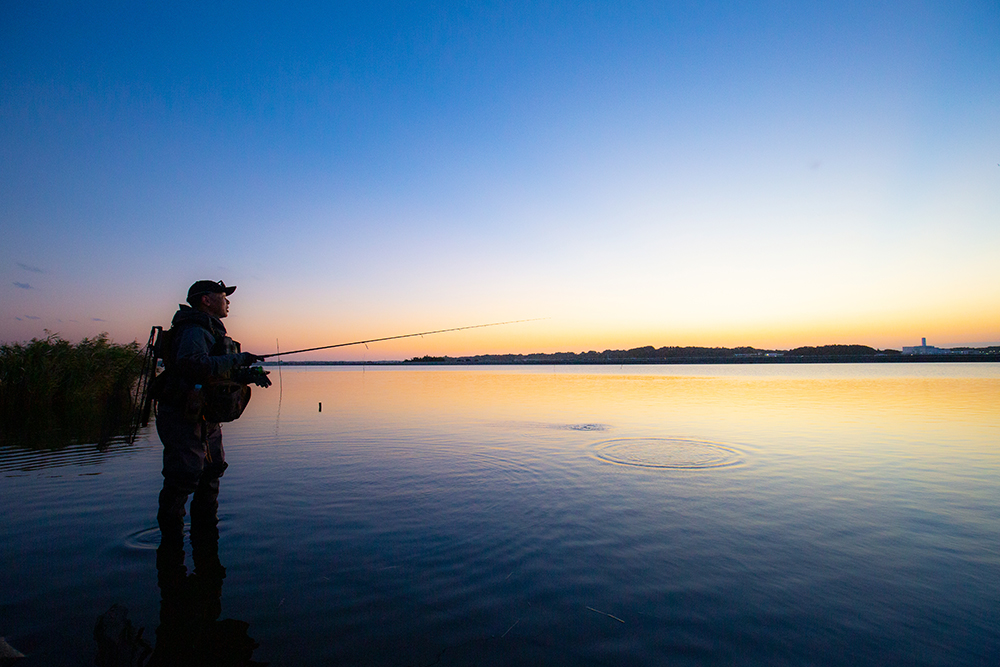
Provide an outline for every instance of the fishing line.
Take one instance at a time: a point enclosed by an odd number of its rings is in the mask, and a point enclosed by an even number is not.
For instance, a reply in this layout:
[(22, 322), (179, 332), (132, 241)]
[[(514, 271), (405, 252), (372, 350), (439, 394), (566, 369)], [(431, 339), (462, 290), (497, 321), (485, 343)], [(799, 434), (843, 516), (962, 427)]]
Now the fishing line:
[(277, 361), (279, 378), (279, 413), (280, 411), (281, 399), (283, 387), (282, 378), (282, 372), (281, 368), (282, 366), (280, 348), (279, 342), (276, 337), (276, 356), (278, 357)]
[(276, 352), (279, 378), (279, 398), (275, 426), (275, 441), (277, 441), (279, 436), (280, 413), (282, 404), (283, 386), (281, 366), (282, 366), (280, 354), (280, 347), (278, 339), (276, 337)]
[[(527, 319), (474, 325), (398, 335), (372, 339), (301, 349), (283, 353), (286, 357), (288, 355), (355, 345), (386, 341), (412, 337), (480, 328), (543, 320), (548, 318), (534, 318)], [(270, 354), (259, 356), (263, 359), (279, 356), (279, 354)]]

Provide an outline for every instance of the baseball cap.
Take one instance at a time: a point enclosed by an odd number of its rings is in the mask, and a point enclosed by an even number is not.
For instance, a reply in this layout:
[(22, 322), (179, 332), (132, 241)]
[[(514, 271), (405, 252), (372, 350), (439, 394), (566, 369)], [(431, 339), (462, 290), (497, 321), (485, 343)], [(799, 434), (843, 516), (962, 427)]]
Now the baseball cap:
[(191, 285), (188, 291), (187, 300), (190, 302), (192, 298), (206, 294), (217, 293), (223, 293), (230, 296), (236, 290), (236, 286), (226, 286), (223, 281), (200, 280)]

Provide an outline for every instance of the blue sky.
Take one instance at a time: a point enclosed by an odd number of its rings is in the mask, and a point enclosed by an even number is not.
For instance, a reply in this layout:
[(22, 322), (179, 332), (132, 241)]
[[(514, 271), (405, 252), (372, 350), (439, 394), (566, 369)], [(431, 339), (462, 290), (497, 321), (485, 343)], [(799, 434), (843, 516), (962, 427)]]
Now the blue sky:
[(763, 348), (850, 342), (897, 348), (927, 338), (938, 345), (1000, 342), (1000, 8), (995, 2), (771, 3), (369, 3), (161, 5), (40, 3), (0, 7), (0, 273), (0, 341), (25, 340), (47, 329), (73, 339), (107, 330), (117, 341), (144, 340), (151, 324), (166, 324), (190, 282), (205, 277), (239, 285), (227, 325), (248, 349), (292, 348), (491, 321), (547, 316), (537, 323), (339, 351), (328, 358), (398, 358), (418, 354), (583, 350), (644, 345), (755, 345)]

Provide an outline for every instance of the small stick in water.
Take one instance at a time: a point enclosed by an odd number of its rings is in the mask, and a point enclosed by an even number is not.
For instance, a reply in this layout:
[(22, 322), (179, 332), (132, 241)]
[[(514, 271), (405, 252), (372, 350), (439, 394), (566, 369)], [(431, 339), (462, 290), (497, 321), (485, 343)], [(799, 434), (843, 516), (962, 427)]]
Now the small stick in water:
[(501, 638), (505, 637), (520, 621), (521, 619), (520, 617), (514, 624), (507, 629), (503, 635), (501, 635)]
[(615, 616), (605, 612), (595, 609), (591, 607), (587, 606), (587, 609), (603, 615), (607, 616), (624, 624), (625, 621)]

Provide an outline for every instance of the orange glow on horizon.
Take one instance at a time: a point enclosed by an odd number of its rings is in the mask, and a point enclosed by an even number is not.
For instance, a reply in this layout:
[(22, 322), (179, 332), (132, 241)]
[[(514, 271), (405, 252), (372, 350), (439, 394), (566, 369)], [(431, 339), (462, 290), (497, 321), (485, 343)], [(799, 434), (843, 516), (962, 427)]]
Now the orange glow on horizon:
[[(469, 356), (489, 354), (518, 354), (598, 351), (644, 347), (740, 347), (785, 350), (797, 347), (837, 344), (860, 344), (886, 350), (919, 344), (922, 336), (933, 346), (987, 345), (1000, 339), (1000, 316), (980, 313), (945, 312), (939, 317), (930, 317), (925, 313), (887, 313), (870, 317), (800, 321), (787, 318), (767, 324), (759, 322), (715, 327), (685, 323), (674, 327), (644, 323), (628, 327), (625, 323), (577, 320), (569, 323), (556, 318), (373, 343), (302, 354), (300, 360), (389, 360), (426, 356)], [(319, 321), (290, 329), (273, 322), (257, 322), (255, 318), (232, 318), (227, 323), (232, 334), (248, 349), (260, 353), (274, 353), (277, 339), (284, 351), (474, 324), (455, 320), (453, 316), (434, 322), (425, 317), (407, 323), (386, 318), (362, 327), (356, 323), (340, 321), (327, 324)]]

